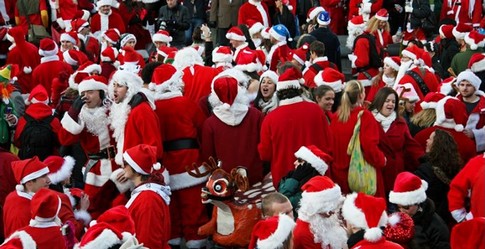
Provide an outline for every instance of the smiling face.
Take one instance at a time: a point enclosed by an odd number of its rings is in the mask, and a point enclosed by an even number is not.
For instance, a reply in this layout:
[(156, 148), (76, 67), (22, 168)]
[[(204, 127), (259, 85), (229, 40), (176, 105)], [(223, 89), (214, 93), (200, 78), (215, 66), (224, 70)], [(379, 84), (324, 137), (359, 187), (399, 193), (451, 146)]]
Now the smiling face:
[(325, 111), (331, 111), (334, 103), (335, 98), (335, 94), (334, 91), (328, 91), (321, 97), (317, 97), (317, 101), (319, 106)]
[(262, 96), (265, 101), (267, 101), (272, 98), (272, 97), (276, 90), (276, 84), (268, 77), (264, 77), (260, 85), (260, 89)]
[(114, 91), (113, 98), (115, 102), (115, 103), (119, 103), (123, 101), (126, 96), (128, 90), (127, 86), (119, 84), (120, 83), (114, 82), (113, 83), (114, 87)]
[(389, 94), (386, 99), (382, 107), (381, 108), (380, 112), (383, 116), (387, 117), (391, 115), (394, 111), (395, 110), (396, 102), (395, 95), (393, 94)]
[(99, 7), (99, 12), (105, 15), (109, 14), (110, 10), (111, 10), (111, 6), (109, 5), (104, 5)]

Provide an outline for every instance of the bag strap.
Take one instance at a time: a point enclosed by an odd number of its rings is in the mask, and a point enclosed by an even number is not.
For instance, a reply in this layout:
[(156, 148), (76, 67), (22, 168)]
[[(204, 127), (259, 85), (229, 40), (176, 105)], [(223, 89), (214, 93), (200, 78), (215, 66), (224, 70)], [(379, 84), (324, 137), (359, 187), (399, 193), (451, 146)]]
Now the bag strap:
[[(415, 72), (416, 71), (410, 70), (405, 73), (409, 75), (410, 75), (418, 84), (422, 94), (425, 96), (429, 93), (429, 89), (427, 85), (425, 83), (422, 77)], [(426, 71), (424, 71), (424, 74), (423, 77), (426, 73)]]
[[(363, 114), (364, 110), (361, 110), (358, 114), (358, 118), (353, 131), (353, 134), (349, 142), (347, 150), (347, 155), (351, 155), (352, 152), (357, 143), (359, 137), (360, 131), (361, 121), (361, 117)], [(360, 143), (359, 144), (360, 146)]]

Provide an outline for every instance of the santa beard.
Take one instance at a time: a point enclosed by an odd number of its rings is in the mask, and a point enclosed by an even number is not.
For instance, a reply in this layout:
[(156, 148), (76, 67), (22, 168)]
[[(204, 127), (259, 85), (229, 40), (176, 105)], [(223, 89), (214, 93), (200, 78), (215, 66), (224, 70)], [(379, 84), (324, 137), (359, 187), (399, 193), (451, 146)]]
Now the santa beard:
[(89, 108), (85, 105), (81, 110), (79, 117), (85, 124), (86, 129), (91, 133), (94, 135), (98, 136), (102, 133), (106, 131), (108, 128), (108, 118), (106, 112), (106, 107), (102, 106), (101, 107)]
[(117, 153), (115, 157), (115, 161), (118, 165), (122, 165), (123, 160), (122, 159), (122, 154), (123, 152), (125, 127), (128, 117), (128, 116), (131, 111), (131, 107), (128, 103), (130, 101), (125, 98), (121, 103), (113, 103), (110, 109), (109, 121), (110, 121), (111, 128), (113, 131), (113, 136), (117, 144)]
[(334, 214), (327, 218), (325, 218), (317, 214), (309, 219), (310, 229), (314, 236), (314, 243), (321, 243), (323, 249), (328, 247), (335, 249), (340, 248), (345, 248), (347, 240), (347, 234), (343, 227), (341, 227), (338, 219), (336, 215)]
[(356, 38), (364, 32), (364, 29), (358, 28), (348, 28), (348, 35), (346, 43), (346, 47), (353, 51), (354, 42)]

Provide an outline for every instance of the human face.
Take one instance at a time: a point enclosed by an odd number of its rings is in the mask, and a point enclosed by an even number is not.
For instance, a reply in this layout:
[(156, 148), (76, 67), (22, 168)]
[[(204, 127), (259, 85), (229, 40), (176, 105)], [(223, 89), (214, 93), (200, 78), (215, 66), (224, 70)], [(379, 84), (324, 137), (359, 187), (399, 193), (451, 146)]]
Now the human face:
[(176, 6), (177, 2), (177, 0), (167, 0), (167, 4), (168, 8), (172, 8)]
[(83, 98), (85, 101), (86, 106), (89, 108), (93, 108), (97, 107), (101, 105), (102, 101), (100, 97), (100, 90), (90, 90), (82, 92), (84, 94)]
[(30, 192), (35, 193), (41, 189), (44, 188), (48, 188), (51, 182), (46, 173), (45, 175), (30, 181), (26, 183), (26, 189)]
[(428, 153), (430, 152), (433, 145), (434, 138), (435, 136), (435, 132), (432, 132), (428, 139), (426, 141), (426, 147), (425, 152)]
[(111, 6), (109, 5), (102, 5), (104, 6), (100, 6), (99, 10), (102, 14), (106, 15), (110, 12), (111, 8)]
[(413, 113), (415, 108), (416, 101), (411, 102), (409, 101), (405, 101), (404, 104), (405, 111), (409, 113)]
[(124, 161), (123, 164), (122, 168), (123, 168), (124, 173), (124, 177), (125, 177), (132, 180), (133, 178), (134, 180), (135, 175), (135, 171), (133, 169), (128, 163)]
[(474, 94), (476, 90), (474, 86), (468, 81), (466, 80), (462, 80), (458, 85), (458, 89), (461, 95), (466, 98), (470, 97)]
[(388, 77), (392, 77), (395, 71), (394, 69), (387, 64), (384, 64), (383, 68), (384, 72), (383, 70), (384, 75), (386, 75)]
[(413, 217), (417, 212), (419, 208), (419, 206), (418, 205), (414, 205), (404, 206), (398, 205), (398, 209), (402, 212), (403, 212), (407, 214), (411, 217)]
[(88, 25), (83, 28), (82, 29), (80, 32), (80, 34), (85, 35), (89, 34), (91, 31), (90, 26)]
[(325, 111), (331, 111), (334, 103), (335, 98), (335, 94), (334, 91), (327, 91), (322, 97), (318, 98), (317, 97), (317, 102), (321, 109)]
[(282, 5), (282, 1), (280, 0), (276, 0), (275, 2), (275, 6), (276, 8), (280, 8)]
[(276, 89), (276, 85), (275, 84), (269, 77), (264, 77), (260, 85), (260, 90), (262, 94), (264, 100), (267, 101), (272, 98), (273, 95)]
[(394, 94), (389, 94), (386, 99), (382, 107), (381, 108), (380, 112), (383, 116), (388, 117), (394, 112), (395, 107), (396, 103), (396, 99)]
[(401, 59), (401, 61), (402, 63), (407, 62), (411, 60), (412, 59), (406, 56), (402, 56)]
[(68, 41), (61, 41), (61, 51), (67, 51), (73, 48), (74, 46), (74, 44), (72, 42)]
[(116, 82), (114, 82), (114, 99), (115, 103), (119, 103), (123, 101), (126, 96), (128, 88), (127, 87), (127, 86), (122, 85)]
[(378, 23), (378, 28), (380, 29), (384, 29), (386, 26), (387, 22), (385, 21), (384, 21), (379, 20)]
[(156, 47), (156, 48), (160, 49), (160, 48), (168, 46), (167, 45), (167, 43), (158, 41), (155, 41), (154, 43)]
[(229, 41), (232, 47), (235, 48), (239, 47), (243, 42), (241, 41), (230, 39)]
[(125, 47), (126, 46), (134, 48), (136, 44), (136, 41), (133, 39), (131, 39), (125, 43)]
[(288, 201), (287, 201), (283, 203), (273, 203), (272, 208), (273, 212), (270, 217), (282, 213), (287, 215), (293, 219), (294, 219), (293, 213), (293, 209), (292, 204)]

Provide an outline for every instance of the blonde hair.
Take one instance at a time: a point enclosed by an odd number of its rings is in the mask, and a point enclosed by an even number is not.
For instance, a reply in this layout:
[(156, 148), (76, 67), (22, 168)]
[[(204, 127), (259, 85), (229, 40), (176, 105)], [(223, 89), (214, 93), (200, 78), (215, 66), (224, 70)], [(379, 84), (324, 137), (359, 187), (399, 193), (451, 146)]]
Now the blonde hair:
[(427, 128), (432, 126), (434, 123), (436, 119), (436, 114), (435, 109), (431, 108), (429, 109), (424, 109), (417, 113), (411, 118), (411, 122), (419, 127)]
[[(371, 33), (372, 33), (378, 29), (379, 23), (379, 19), (377, 19), (374, 15), (368, 22), (367, 26), (367, 30)], [(384, 29), (385, 31), (390, 32), (390, 27), (389, 22), (386, 22), (386, 25)]]
[(338, 110), (338, 120), (341, 122), (347, 122), (349, 118), (350, 114), (351, 111), (358, 101), (361, 94), (364, 93), (364, 88), (358, 80), (351, 80), (346, 83), (345, 86), (344, 90), (342, 94), (340, 106)]

